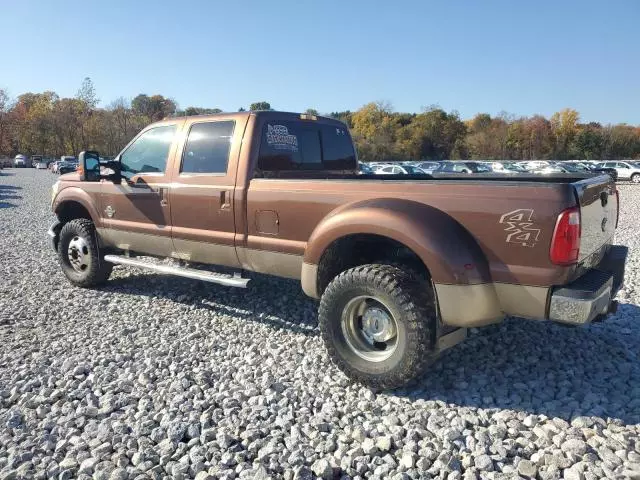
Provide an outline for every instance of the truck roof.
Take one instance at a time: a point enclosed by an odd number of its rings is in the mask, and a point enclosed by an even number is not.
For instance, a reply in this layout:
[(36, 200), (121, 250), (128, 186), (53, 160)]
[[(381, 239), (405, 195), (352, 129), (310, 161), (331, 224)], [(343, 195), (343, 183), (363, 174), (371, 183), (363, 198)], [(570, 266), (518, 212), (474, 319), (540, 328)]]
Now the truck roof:
[(343, 125), (344, 123), (334, 118), (311, 114), (269, 110), (252, 110), (254, 111), (231, 112), (224, 112), (213, 114), (207, 114), (178, 117), (169, 117), (150, 125), (161, 124), (177, 120), (187, 119), (188, 120), (194, 119), (203, 120), (214, 120), (218, 118), (245, 118), (252, 115), (261, 118), (276, 118), (281, 119), (289, 117), (291, 120), (298, 119), (303, 119), (313, 121), (321, 121)]

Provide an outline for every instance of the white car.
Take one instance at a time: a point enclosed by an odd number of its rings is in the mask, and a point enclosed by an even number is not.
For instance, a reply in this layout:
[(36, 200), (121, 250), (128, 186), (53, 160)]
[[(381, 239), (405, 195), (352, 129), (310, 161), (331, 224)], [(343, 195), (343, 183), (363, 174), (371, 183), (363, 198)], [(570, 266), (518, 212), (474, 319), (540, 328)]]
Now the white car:
[(24, 155), (18, 154), (14, 159), (14, 167), (17, 168), (23, 168), (27, 166), (27, 157)]
[(609, 161), (598, 164), (598, 167), (603, 168), (611, 168), (615, 169), (618, 175), (618, 180), (629, 180), (634, 183), (640, 184), (640, 167), (636, 166), (632, 162), (622, 161)]
[(47, 168), (47, 163), (42, 161), (37, 163), (36, 162), (35, 168), (38, 169), (42, 169), (46, 170)]
[(406, 174), (415, 174), (413, 175), (425, 174), (426, 172), (420, 168), (407, 165), (387, 165), (389, 166), (384, 166), (375, 171), (376, 174), (390, 175), (397, 174), (395, 175)]

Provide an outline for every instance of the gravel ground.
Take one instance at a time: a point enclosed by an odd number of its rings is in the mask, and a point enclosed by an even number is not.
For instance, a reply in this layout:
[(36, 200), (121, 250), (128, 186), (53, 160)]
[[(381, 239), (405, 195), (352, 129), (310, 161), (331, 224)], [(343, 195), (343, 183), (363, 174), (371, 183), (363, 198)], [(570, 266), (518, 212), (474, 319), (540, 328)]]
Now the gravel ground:
[(118, 267), (108, 285), (98, 290), (73, 289), (62, 274), (44, 235), (52, 218), (49, 208), (50, 188), (54, 178), (49, 172), (28, 169), (0, 172), (0, 478), (96, 478), (100, 479), (187, 478), (419, 478), (529, 478), (552, 479), (640, 478), (640, 290), (639, 264), (640, 187), (621, 186), (622, 208), (618, 242), (632, 246), (619, 312), (603, 323), (577, 329), (517, 319), (473, 332), (470, 339), (447, 352), (415, 387), (380, 395), (350, 383), (328, 360), (318, 334), (315, 303), (305, 298), (296, 283), (255, 276), (248, 290), (237, 290)]

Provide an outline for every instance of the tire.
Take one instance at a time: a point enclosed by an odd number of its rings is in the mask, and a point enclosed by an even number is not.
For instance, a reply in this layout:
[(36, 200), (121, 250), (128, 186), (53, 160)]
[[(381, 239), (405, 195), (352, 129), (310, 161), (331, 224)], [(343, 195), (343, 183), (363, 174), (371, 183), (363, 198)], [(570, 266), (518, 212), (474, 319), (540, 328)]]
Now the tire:
[[(433, 357), (436, 327), (436, 309), (431, 287), (416, 278), (415, 274), (392, 265), (370, 264), (346, 270), (335, 278), (327, 287), (322, 296), (319, 309), (319, 328), (330, 358), (349, 378), (376, 390), (382, 390), (400, 387), (423, 373)], [(369, 329), (365, 329), (365, 322), (369, 325)], [(364, 302), (364, 308), (357, 303)], [(391, 328), (383, 327), (393, 323)], [(395, 337), (390, 337), (395, 329)]]
[(74, 219), (65, 224), (61, 230), (58, 245), (58, 259), (64, 274), (73, 285), (85, 288), (99, 285), (107, 281), (114, 265), (104, 261), (99, 249), (94, 225), (92, 221), (85, 219)]
[(631, 182), (636, 183), (636, 184), (640, 183), (640, 174), (636, 173), (631, 176)]

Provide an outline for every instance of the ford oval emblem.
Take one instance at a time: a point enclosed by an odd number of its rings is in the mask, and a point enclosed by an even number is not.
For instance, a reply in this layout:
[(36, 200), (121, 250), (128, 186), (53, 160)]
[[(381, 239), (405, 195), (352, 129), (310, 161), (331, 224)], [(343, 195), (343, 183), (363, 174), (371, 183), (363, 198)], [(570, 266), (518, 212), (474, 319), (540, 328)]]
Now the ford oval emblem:
[(601, 228), (604, 233), (606, 230), (606, 225), (608, 220), (605, 216), (602, 221), (601, 224)]

